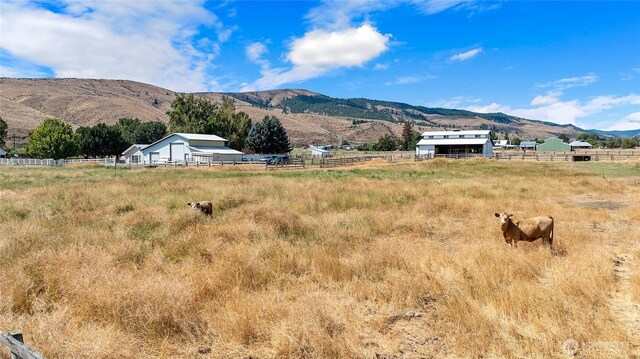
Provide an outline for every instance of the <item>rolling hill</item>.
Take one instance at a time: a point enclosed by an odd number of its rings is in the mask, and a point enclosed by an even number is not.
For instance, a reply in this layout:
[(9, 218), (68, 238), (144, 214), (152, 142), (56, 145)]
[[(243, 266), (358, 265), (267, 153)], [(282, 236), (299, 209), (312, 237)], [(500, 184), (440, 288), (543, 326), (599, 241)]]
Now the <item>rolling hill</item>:
[[(563, 134), (573, 137), (584, 130), (571, 125), (563, 125), (520, 118), (501, 113), (486, 114), (454, 109), (432, 108), (401, 103), (360, 98), (348, 99), (333, 98), (306, 90), (280, 90), (240, 93), (194, 93), (218, 103), (224, 95), (233, 97), (238, 110), (247, 112), (255, 122), (270, 114), (277, 116), (286, 128), (294, 145), (317, 143), (340, 143), (345, 139), (352, 143), (373, 141), (386, 134), (400, 135), (402, 124), (406, 121), (413, 121), (417, 131), (448, 129), (452, 128), (465, 129), (486, 128), (515, 135), (523, 139), (546, 138)], [(0, 78), (0, 115), (9, 125), (9, 141), (15, 136), (17, 144), (24, 144), (29, 133), (46, 117), (59, 118), (75, 127), (92, 125), (101, 122), (112, 124), (122, 117), (136, 117), (144, 121), (169, 121), (166, 113), (176, 95), (173, 91), (147, 84), (124, 80), (60, 79), (24, 79)]]

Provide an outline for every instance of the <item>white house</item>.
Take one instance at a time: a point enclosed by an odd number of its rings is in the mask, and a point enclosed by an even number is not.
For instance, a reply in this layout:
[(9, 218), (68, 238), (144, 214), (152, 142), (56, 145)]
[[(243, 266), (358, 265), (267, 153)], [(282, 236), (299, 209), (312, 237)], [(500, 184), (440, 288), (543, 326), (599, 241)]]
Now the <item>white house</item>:
[(511, 141), (507, 140), (496, 140), (498, 141), (494, 141), (494, 148), (497, 149), (513, 149), (517, 147), (516, 145), (513, 145), (509, 143)]
[(130, 163), (134, 164), (143, 162), (143, 154), (142, 150), (150, 145), (146, 144), (134, 144), (122, 153), (125, 163)]
[(309, 149), (312, 153), (312, 157), (317, 158), (326, 158), (331, 156), (331, 152), (323, 146), (310, 146)]
[(446, 131), (424, 132), (421, 140), (417, 143), (416, 150), (416, 156), (433, 158), (437, 156), (458, 156), (462, 157), (473, 156), (493, 157), (493, 143), (490, 138), (490, 130), (482, 130), (466, 131), (454, 130), (452, 131)]
[(177, 163), (194, 161), (205, 162), (241, 162), (243, 153), (239, 151), (226, 147), (226, 139), (214, 135), (179, 133), (173, 133), (149, 145), (141, 150), (143, 157), (143, 162), (151, 164), (162, 162), (177, 162)]

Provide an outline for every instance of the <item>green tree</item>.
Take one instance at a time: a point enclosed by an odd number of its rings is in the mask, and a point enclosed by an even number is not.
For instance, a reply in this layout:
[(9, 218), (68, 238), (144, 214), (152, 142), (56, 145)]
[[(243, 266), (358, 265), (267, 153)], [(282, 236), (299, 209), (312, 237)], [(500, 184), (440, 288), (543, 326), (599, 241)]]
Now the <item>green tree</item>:
[(52, 118), (46, 118), (29, 136), (27, 148), (27, 152), (31, 155), (37, 158), (44, 158), (61, 159), (76, 155), (78, 152), (78, 147), (74, 140), (74, 134), (71, 126), (58, 119)]
[(138, 144), (150, 144), (164, 137), (167, 132), (167, 127), (163, 122), (155, 121), (143, 122), (136, 118), (120, 118), (117, 125), (125, 142), (129, 145)]
[(565, 134), (561, 134), (557, 137), (560, 139), (564, 142), (569, 143), (570, 141), (570, 139), (568, 135)]
[(380, 137), (377, 142), (373, 145), (375, 151), (393, 151), (398, 149), (401, 145), (401, 140), (395, 136), (389, 135), (385, 135)]
[(246, 147), (249, 152), (270, 154), (285, 153), (290, 152), (291, 149), (286, 131), (277, 117), (273, 116), (267, 116), (260, 122), (254, 123), (251, 128), (246, 139)]
[(6, 139), (7, 133), (7, 129), (8, 127), (6, 122), (0, 116), (0, 147), (4, 146)]
[(236, 112), (235, 106), (232, 98), (224, 96), (220, 105), (213, 103), (206, 99), (197, 97), (190, 95), (177, 95), (172, 104), (172, 109), (167, 114), (170, 116), (169, 125), (171, 132), (186, 132), (193, 133), (214, 134), (227, 139), (229, 143), (229, 147), (240, 150), (245, 147), (245, 141), (252, 126), (252, 122), (249, 116), (243, 112)]
[(621, 139), (621, 147), (624, 148), (634, 148), (638, 145), (637, 143), (634, 139), (625, 137)]
[(99, 123), (91, 127), (79, 127), (76, 131), (75, 140), (79, 148), (80, 154), (85, 157), (97, 157), (116, 156), (122, 153), (129, 145), (123, 138), (120, 129), (118, 125), (109, 126), (103, 123)]
[(413, 125), (410, 121), (406, 121), (403, 126), (402, 132), (402, 136), (401, 149), (405, 151), (409, 150), (412, 142), (415, 136), (414, 137)]
[(498, 137), (496, 133), (494, 132), (496, 131), (490, 131), (490, 139), (494, 141), (498, 140)]
[(216, 105), (208, 100), (200, 97), (195, 97), (191, 94), (184, 95), (178, 94), (171, 105), (171, 110), (167, 112), (169, 119), (169, 126), (170, 132), (196, 133), (207, 134), (215, 133), (211, 127), (210, 120), (218, 109)]
[(521, 142), (522, 142), (520, 138), (516, 136), (516, 137), (513, 138), (511, 144), (517, 146), (519, 146)]
[(509, 141), (510, 139), (508, 132), (505, 131), (504, 136), (504, 140), (505, 140)]

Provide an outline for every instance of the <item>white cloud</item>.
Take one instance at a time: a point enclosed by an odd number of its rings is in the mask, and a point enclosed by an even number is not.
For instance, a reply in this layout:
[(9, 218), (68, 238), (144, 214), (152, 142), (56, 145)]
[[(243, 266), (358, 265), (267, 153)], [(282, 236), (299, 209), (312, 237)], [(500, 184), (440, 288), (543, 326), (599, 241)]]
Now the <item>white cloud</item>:
[(379, 71), (386, 70), (390, 67), (388, 66), (390, 65), (386, 64), (379, 63), (374, 65), (373, 70)]
[(347, 67), (362, 66), (368, 61), (378, 56), (386, 50), (390, 35), (383, 35), (370, 25), (366, 24), (359, 27), (333, 31), (314, 30), (305, 34), (302, 38), (296, 39), (292, 42), (290, 51), (285, 58), (294, 65), (290, 69), (280, 68), (272, 69), (263, 67), (260, 79), (243, 87), (240, 91), (248, 91), (272, 89), (283, 84), (299, 82), (320, 76), (333, 69)]
[(246, 54), (249, 59), (250, 60), (255, 62), (261, 59), (263, 54), (267, 53), (267, 47), (262, 43), (258, 42), (254, 42), (254, 43), (249, 44), (245, 49)]
[(596, 74), (590, 73), (584, 76), (564, 78), (546, 83), (538, 84), (537, 87), (542, 88), (552, 88), (558, 91), (562, 91), (574, 87), (580, 87), (589, 85), (598, 81), (599, 78)]
[(288, 60), (296, 66), (307, 66), (327, 68), (361, 66), (367, 61), (378, 56), (387, 49), (387, 44), (391, 35), (383, 35), (370, 25), (366, 24), (357, 28), (350, 28), (339, 31), (332, 31), (316, 30), (306, 33), (304, 37), (297, 39), (293, 41), (291, 50), (287, 56)]
[[(225, 28), (213, 13), (208, 12), (200, 2), (178, 2), (162, 1), (146, 2), (120, 1), (116, 2), (69, 1), (59, 3), (65, 6), (59, 14), (27, 3), (0, 3), (0, 32), (2, 36), (1, 47), (13, 56), (52, 69), (56, 77), (104, 78), (109, 79), (127, 79), (150, 83), (178, 91), (207, 91), (210, 82), (206, 77), (206, 70), (220, 49), (220, 43), (228, 41), (233, 29)], [(200, 26), (213, 27), (217, 33), (217, 41), (201, 41), (194, 45), (192, 41)]]
[(468, 3), (473, 2), (468, 0), (431, 0), (427, 1), (419, 0), (414, 0), (410, 2), (419, 7), (424, 13), (429, 14), (435, 14), (443, 11), (457, 6), (464, 3)]
[(396, 80), (386, 82), (385, 84), (386, 86), (397, 85), (404, 85), (420, 83), (427, 80), (431, 80), (436, 78), (436, 76), (430, 75), (423, 75), (421, 76), (399, 76), (394, 79)]
[(470, 50), (463, 53), (456, 54), (450, 57), (450, 60), (455, 61), (464, 61), (472, 58), (476, 56), (483, 51), (482, 48), (477, 48)]
[(624, 96), (600, 96), (592, 98), (587, 101), (574, 100), (564, 101), (560, 99), (561, 94), (556, 93), (552, 95), (542, 96), (538, 96), (531, 101), (532, 108), (514, 108), (496, 103), (492, 103), (488, 105), (480, 106), (474, 105), (465, 107), (471, 111), (484, 113), (495, 112), (501, 112), (516, 116), (530, 119), (546, 121), (561, 124), (576, 124), (576, 120), (582, 118), (596, 114), (616, 107), (631, 106), (640, 104), (640, 95), (632, 94)]
[(626, 116), (619, 122), (613, 125), (606, 129), (610, 131), (615, 130), (631, 130), (640, 129), (640, 112), (635, 112)]

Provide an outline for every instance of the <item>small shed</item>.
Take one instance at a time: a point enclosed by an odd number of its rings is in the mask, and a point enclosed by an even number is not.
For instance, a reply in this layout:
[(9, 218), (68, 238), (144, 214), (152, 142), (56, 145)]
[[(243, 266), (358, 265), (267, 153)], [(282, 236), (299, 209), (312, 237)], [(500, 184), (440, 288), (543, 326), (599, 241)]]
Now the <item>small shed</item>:
[(143, 154), (142, 150), (149, 146), (148, 144), (134, 144), (127, 149), (122, 153), (125, 163), (129, 163), (133, 164), (142, 163), (143, 161)]
[(4, 151), (1, 147), (0, 150), (0, 157), (6, 157), (7, 153), (8, 152)]
[(520, 146), (519, 144), (520, 149), (525, 150), (536, 150), (537, 144), (535, 141), (521, 141)]
[(571, 150), (582, 149), (590, 149), (593, 147), (590, 143), (582, 141), (574, 141), (568, 144), (571, 146)]
[(537, 148), (538, 151), (546, 151), (563, 152), (571, 150), (571, 146), (567, 143), (564, 142), (560, 139), (556, 137), (551, 138), (547, 139), (543, 143), (538, 145)]
[(310, 146), (309, 149), (311, 151), (312, 157), (317, 158), (326, 158), (331, 156), (331, 152), (329, 150), (322, 146)]

